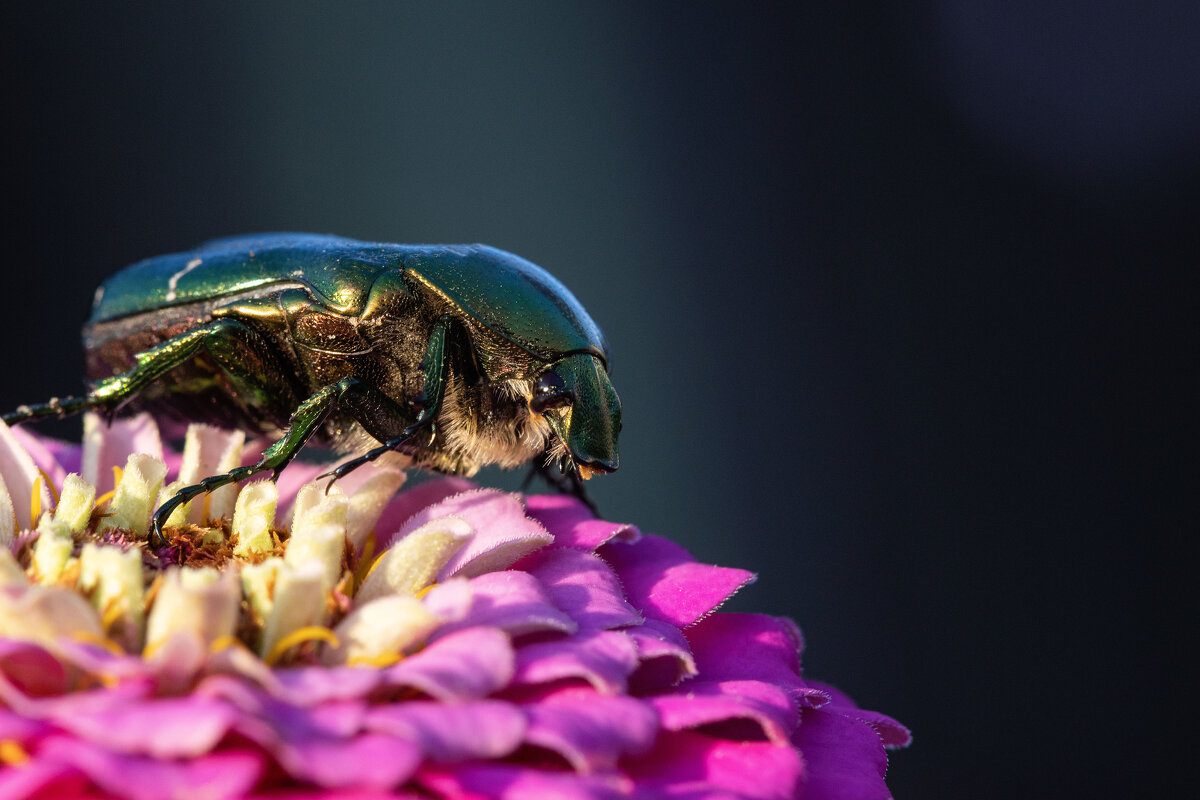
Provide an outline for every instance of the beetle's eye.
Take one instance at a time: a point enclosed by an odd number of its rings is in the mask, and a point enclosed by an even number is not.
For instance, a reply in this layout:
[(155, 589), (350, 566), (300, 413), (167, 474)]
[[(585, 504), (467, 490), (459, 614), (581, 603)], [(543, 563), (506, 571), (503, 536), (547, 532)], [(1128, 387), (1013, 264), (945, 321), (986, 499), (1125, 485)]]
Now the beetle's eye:
[(533, 390), (533, 396), (530, 402), (531, 409), (537, 413), (543, 413), (547, 408), (564, 403), (570, 399), (563, 379), (554, 370), (549, 370), (540, 377)]

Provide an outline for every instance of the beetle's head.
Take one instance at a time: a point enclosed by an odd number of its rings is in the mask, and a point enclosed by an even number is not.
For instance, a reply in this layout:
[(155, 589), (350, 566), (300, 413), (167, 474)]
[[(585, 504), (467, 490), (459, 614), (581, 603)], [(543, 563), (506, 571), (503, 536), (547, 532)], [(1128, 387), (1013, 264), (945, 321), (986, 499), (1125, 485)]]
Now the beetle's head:
[(588, 353), (576, 353), (567, 356), (549, 366), (536, 380), (529, 404), (532, 413), (542, 415), (549, 424), (581, 478), (586, 479), (597, 473), (616, 471), (619, 463), (617, 441), (621, 426), (621, 403), (610, 382), (605, 365), (598, 357)]

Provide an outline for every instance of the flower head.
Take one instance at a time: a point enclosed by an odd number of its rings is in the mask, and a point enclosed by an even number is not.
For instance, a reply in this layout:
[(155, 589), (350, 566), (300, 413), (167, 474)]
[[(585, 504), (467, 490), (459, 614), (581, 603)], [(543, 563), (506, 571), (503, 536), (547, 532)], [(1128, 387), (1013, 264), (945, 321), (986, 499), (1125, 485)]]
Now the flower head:
[(884, 748), (907, 744), (908, 731), (888, 717), (859, 709), (840, 692), (800, 677), (800, 631), (787, 619), (715, 610), (754, 576), (742, 570), (700, 564), (668, 540), (599, 519), (569, 496), (517, 496), (453, 479), (433, 480), (397, 494), (405, 475), (387, 465), (358, 471), (330, 491), (308, 482), (323, 468), (296, 463), (277, 483), (258, 482), (192, 503), (172, 516), (171, 547), (155, 551), (145, 544), (149, 514), (167, 492), (241, 462), (242, 436), (194, 426), (180, 457), (164, 451), (152, 421), (141, 416), (106, 427), (89, 421), (82, 449), (0, 427), (0, 765), (0, 797), (117, 797), (121, 798), (287, 796), (570, 798), (886, 798)]

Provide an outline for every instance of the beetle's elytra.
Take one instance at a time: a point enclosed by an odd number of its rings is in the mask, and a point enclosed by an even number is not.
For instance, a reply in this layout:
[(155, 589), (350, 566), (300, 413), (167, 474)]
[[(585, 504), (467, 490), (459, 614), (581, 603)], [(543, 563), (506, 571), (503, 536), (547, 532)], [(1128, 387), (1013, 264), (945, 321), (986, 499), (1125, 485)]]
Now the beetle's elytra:
[(518, 466), (540, 457), (583, 478), (617, 469), (621, 405), (608, 377), (609, 353), (604, 335), (572, 294), (548, 272), (510, 253), (482, 245), (398, 245), (305, 234), (268, 234), (211, 241), (191, 251), (146, 259), (112, 276), (97, 290), (93, 313), (82, 331), (91, 390), (87, 394), (20, 408), (2, 417), (8, 424), (94, 409), (104, 412), (147, 410), (161, 418), (207, 422), (278, 437), (257, 462), (182, 490), (156, 511), (153, 537), (162, 545), (161, 525), (175, 507), (202, 493), (270, 469), (276, 476), (310, 439), (356, 456), (331, 472), (335, 479), (393, 449), (408, 455), (417, 466), (468, 476), (484, 465)]

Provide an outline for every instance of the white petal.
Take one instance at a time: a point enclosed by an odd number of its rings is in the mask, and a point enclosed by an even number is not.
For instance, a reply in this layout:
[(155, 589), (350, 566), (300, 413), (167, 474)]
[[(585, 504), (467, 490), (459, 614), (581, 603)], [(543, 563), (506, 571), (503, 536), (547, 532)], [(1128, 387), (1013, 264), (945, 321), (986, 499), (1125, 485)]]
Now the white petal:
[(334, 665), (398, 653), (402, 654), (425, 642), (429, 635), (440, 624), (440, 620), (426, 609), (421, 602), (409, 596), (389, 595), (356, 607), (334, 630), (339, 642), (337, 648), (326, 648), (322, 654), (323, 664)]
[(357, 603), (367, 602), (382, 596), (397, 593), (413, 596), (430, 584), (445, 565), (472, 536), (472, 527), (459, 517), (448, 516), (432, 520), (411, 533), (383, 554), (355, 596)]

